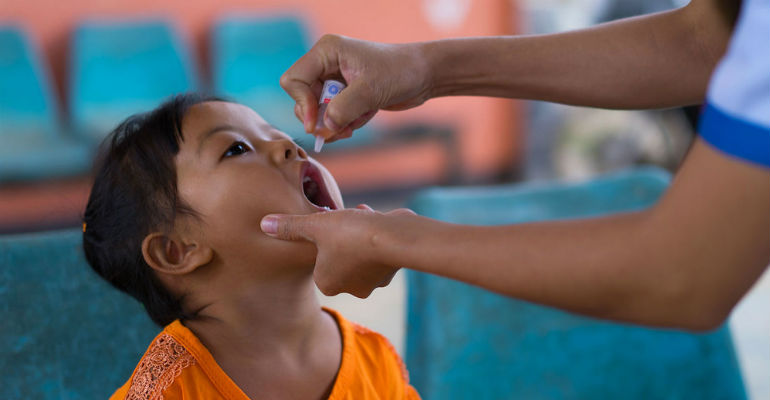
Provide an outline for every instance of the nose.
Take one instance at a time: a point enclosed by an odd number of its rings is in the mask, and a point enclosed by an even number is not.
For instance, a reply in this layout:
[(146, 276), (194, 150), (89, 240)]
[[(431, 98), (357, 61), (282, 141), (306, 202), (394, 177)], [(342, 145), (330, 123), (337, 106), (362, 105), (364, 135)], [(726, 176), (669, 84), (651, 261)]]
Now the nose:
[(276, 166), (296, 159), (307, 159), (308, 155), (302, 148), (298, 146), (292, 141), (288, 139), (282, 139), (278, 140), (270, 141), (270, 147), (269, 151), (271, 160)]

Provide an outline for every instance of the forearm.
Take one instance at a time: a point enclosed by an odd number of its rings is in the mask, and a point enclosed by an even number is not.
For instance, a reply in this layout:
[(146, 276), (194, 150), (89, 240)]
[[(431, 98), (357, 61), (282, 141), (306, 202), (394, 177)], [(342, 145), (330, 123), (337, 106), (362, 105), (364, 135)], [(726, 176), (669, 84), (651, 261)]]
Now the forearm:
[[(563, 221), (501, 226), (466, 226), (421, 219), (394, 240), (390, 263), (462, 281), (508, 296), (596, 317), (659, 325), (666, 325), (658, 310), (670, 309), (669, 300), (664, 294), (676, 292), (676, 270), (654, 271), (646, 237), (650, 235), (644, 228), (648, 213), (642, 212), (588, 220)], [(664, 288), (669, 283), (672, 289)]]
[(582, 30), (548, 35), (510, 37), (454, 39), (425, 43), (424, 51), (431, 67), (432, 96), (471, 95), (534, 99), (578, 105), (611, 108), (657, 108), (699, 103), (703, 100), (710, 75), (726, 46), (731, 30), (731, 20), (710, 0), (701, 1), (676, 10), (617, 21)]

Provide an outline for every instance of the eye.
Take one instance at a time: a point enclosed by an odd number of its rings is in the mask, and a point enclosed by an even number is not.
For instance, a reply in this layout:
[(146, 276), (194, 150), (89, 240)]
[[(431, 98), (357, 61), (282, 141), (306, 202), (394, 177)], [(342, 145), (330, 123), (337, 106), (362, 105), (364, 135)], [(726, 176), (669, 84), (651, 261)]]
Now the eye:
[(251, 150), (244, 142), (238, 141), (232, 144), (225, 152), (221, 158), (226, 158), (241, 155)]

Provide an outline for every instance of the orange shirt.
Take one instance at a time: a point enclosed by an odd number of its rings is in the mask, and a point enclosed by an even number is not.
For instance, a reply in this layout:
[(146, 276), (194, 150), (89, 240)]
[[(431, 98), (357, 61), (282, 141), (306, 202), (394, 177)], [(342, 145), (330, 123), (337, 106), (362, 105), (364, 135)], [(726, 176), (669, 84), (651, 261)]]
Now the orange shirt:
[[(111, 399), (208, 399), (247, 400), (249, 399), (218, 365), (210, 353), (191, 331), (177, 320), (167, 326), (152, 342), (127, 382), (112, 395)], [(391, 399), (420, 399), (418, 393), (408, 382), (408, 374), (403, 363), (390, 343), (380, 334), (346, 320), (335, 311), (323, 308), (334, 317), (342, 335), (343, 345), (341, 365), (328, 400), (354, 399), (358, 400)]]

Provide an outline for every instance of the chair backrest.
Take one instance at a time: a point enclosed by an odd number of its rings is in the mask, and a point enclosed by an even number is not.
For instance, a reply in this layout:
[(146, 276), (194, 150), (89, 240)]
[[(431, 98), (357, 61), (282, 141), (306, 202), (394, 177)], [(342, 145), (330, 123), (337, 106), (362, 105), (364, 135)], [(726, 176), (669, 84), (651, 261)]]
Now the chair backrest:
[[(408, 278), (408, 310), (406, 359), (412, 382), (426, 399), (706, 399), (744, 399), (746, 395), (727, 326), (706, 334), (694, 334), (671, 330), (651, 329), (595, 320), (493, 294), (471, 286), (430, 275), (410, 271)], [(489, 225), (587, 217), (642, 209), (654, 204), (667, 187), (669, 175), (661, 170), (645, 168), (608, 175), (585, 183), (567, 184), (552, 183), (473, 188), (429, 189), (416, 196), (409, 206), (420, 214), (455, 223)]]
[(139, 303), (113, 288), (94, 273), (85, 261), (82, 252), (82, 234), (78, 229), (53, 232), (0, 237), (0, 315), (4, 321), (0, 325), (0, 371), (3, 383), (0, 387), (0, 399), (105, 399), (128, 378), (147, 346), (160, 329), (152, 323)]
[(3, 143), (3, 137), (13, 136), (16, 141), (22, 137), (31, 135), (35, 136), (52, 137), (58, 127), (58, 112), (55, 100), (53, 96), (47, 71), (36, 48), (20, 28), (12, 26), (0, 26), (0, 143)]
[[(313, 147), (312, 138), (305, 133), (301, 123), (294, 116), (294, 102), (280, 86), (279, 81), (282, 74), (309, 50), (310, 37), (304, 21), (297, 16), (289, 15), (279, 16), (232, 16), (221, 19), (213, 28), (211, 42), (211, 56), (212, 82), (215, 93), (225, 96), (254, 109), (270, 123), (299, 141), (306, 149)], [(363, 127), (350, 139), (333, 143), (324, 148), (336, 148), (353, 147), (372, 141), (368, 127)]]
[(66, 136), (59, 117), (58, 101), (54, 95), (48, 70), (36, 47), (22, 29), (14, 26), (0, 26), (0, 184), (12, 181), (23, 181), (76, 175), (87, 171), (90, 165), (91, 149), (86, 143), (77, 142)]
[(233, 16), (222, 19), (215, 26), (212, 32), (211, 54), (212, 83), (215, 92), (233, 99), (256, 110), (269, 122), (293, 137), (298, 138), (303, 134), (302, 126), (294, 116), (293, 100), (280, 88), (279, 80), (283, 72), (287, 69), (309, 49), (309, 40), (303, 22), (297, 18), (288, 15), (275, 17), (245, 16)]
[(175, 32), (166, 22), (158, 20), (141, 21), (94, 21), (81, 24), (73, 33), (70, 63), (70, 105), (73, 130), (93, 140), (100, 140), (123, 119), (134, 113), (148, 111), (170, 96), (179, 93), (198, 89), (198, 79), (187, 49)]

